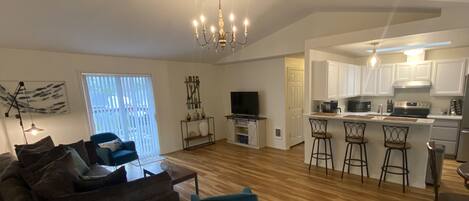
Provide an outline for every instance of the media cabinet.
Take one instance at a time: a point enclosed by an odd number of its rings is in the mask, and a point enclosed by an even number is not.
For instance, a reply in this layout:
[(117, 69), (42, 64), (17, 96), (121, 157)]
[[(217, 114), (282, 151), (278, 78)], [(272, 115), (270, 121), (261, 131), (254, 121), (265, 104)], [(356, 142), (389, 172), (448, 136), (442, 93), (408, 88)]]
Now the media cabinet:
[(259, 149), (265, 146), (266, 142), (266, 118), (257, 116), (243, 116), (229, 115), (225, 116), (228, 120), (228, 126), (227, 141), (230, 143), (251, 148)]

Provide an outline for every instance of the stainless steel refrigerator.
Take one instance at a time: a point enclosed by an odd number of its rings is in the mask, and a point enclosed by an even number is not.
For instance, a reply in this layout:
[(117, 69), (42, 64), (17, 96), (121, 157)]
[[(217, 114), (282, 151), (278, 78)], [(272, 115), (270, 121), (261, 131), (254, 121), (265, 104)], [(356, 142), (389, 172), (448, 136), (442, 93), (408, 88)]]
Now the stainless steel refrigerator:
[(463, 117), (461, 123), (461, 131), (459, 137), (458, 149), (457, 154), (456, 160), (458, 161), (465, 162), (469, 161), (469, 76), (466, 76), (465, 85), (465, 89), (463, 105)]

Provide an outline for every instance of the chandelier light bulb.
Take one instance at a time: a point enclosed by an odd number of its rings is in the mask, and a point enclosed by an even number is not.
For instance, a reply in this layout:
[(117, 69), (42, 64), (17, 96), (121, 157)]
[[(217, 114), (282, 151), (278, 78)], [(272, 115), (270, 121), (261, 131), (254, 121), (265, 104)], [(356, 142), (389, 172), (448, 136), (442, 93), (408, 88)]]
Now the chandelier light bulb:
[(247, 18), (244, 20), (244, 25), (247, 26), (249, 25), (249, 22)]
[(197, 20), (193, 20), (193, 22), (192, 22), (194, 27), (197, 27), (198, 25), (198, 21)]
[(233, 13), (231, 13), (229, 17), (230, 21), (233, 22), (234, 22), (235, 18), (235, 17)]
[(205, 21), (205, 16), (203, 15), (201, 15), (200, 18), (201, 23), (203, 24)]
[(216, 28), (212, 25), (211, 24), (210, 29), (210, 30), (213, 35), (216, 31)]
[(232, 29), (235, 34), (237, 31), (237, 27), (235, 26), (234, 25)]

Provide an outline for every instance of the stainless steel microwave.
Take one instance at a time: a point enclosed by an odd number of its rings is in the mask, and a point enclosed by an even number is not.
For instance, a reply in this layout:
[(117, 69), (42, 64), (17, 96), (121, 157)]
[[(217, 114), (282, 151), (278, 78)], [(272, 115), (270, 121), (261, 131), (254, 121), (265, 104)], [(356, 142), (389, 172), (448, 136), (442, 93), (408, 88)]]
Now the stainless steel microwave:
[(349, 100), (347, 106), (347, 111), (350, 112), (370, 112), (371, 110), (371, 101), (365, 101)]

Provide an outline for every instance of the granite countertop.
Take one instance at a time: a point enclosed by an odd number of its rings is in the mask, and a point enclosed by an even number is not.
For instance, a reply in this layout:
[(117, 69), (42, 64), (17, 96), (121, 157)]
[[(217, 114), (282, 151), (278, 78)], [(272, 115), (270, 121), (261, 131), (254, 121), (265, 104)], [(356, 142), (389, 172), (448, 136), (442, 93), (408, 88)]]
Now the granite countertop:
[(353, 113), (347, 112), (339, 114), (333, 113), (320, 113), (316, 112), (316, 113), (305, 114), (305, 116), (329, 119), (345, 120), (362, 121), (366, 122), (389, 123), (395, 124), (416, 125), (433, 125), (435, 120), (430, 118), (418, 118), (396, 117), (390, 117), (389, 114), (384, 113), (383, 115), (376, 113), (371, 113), (367, 112), (363, 113)]

